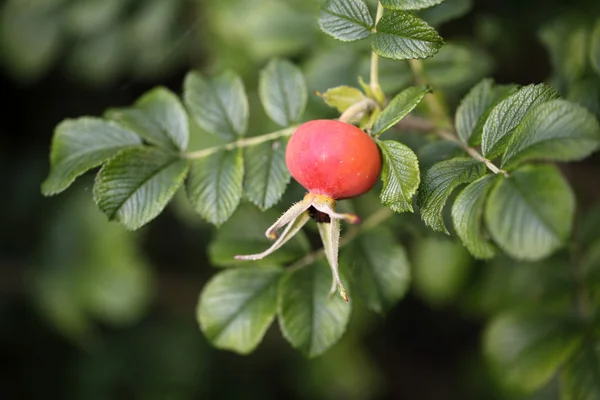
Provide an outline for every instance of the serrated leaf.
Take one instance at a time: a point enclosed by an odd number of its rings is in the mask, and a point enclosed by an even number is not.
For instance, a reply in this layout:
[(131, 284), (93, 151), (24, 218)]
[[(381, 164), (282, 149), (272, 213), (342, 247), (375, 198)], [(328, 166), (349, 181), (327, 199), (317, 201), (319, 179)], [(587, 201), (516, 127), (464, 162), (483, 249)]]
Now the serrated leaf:
[(304, 112), (308, 98), (306, 84), (304, 77), (300, 69), (288, 61), (284, 60), (274, 59), (261, 71), (259, 85), (259, 95), (266, 112), (271, 119), (280, 125), (286, 127), (299, 120)]
[(245, 152), (245, 173), (244, 188), (247, 196), (250, 201), (264, 211), (277, 203), (283, 194), (291, 178), (291, 176), (287, 168), (285, 158), (286, 142), (283, 138), (272, 142), (263, 143), (258, 145), (247, 148)]
[(241, 204), (229, 220), (222, 225), (209, 245), (208, 252), (211, 264), (222, 267), (239, 266), (246, 267), (250, 264), (271, 265), (282, 265), (297, 260), (311, 250), (305, 234), (301, 231), (275, 252), (260, 260), (252, 261), (238, 260), (233, 257), (240, 254), (256, 254), (268, 248), (273, 243), (264, 235), (267, 228), (280, 216), (278, 212), (271, 210), (264, 212), (249, 204)]
[(405, 294), (408, 288), (410, 280), (410, 268), (405, 249), (394, 240), (394, 235), (388, 230), (382, 227), (373, 229), (367, 234), (359, 236), (352, 245), (344, 248), (341, 255), (342, 264), (350, 268), (353, 281), (357, 293), (370, 309), (381, 314), (388, 312)]
[(405, 145), (395, 141), (378, 141), (377, 143), (381, 151), (383, 164), (381, 176), (383, 183), (383, 187), (380, 197), (381, 202), (396, 212), (413, 211), (412, 203), (412, 199), (419, 186), (420, 180), (420, 175), (418, 159), (412, 150)]
[(189, 141), (188, 119), (184, 108), (175, 94), (165, 88), (159, 87), (143, 95), (135, 104), (133, 108), (107, 110), (106, 117), (115, 121), (124, 127), (136, 133), (150, 143), (169, 150), (185, 151)]
[(388, 9), (393, 10), (417, 10), (431, 7), (440, 4), (445, 0), (381, 0), (380, 2), (382, 6)]
[(376, 136), (380, 135), (393, 126), (412, 111), (420, 102), (426, 94), (431, 92), (431, 88), (427, 86), (416, 86), (405, 89), (393, 98), (384, 110), (379, 113), (372, 129), (371, 135)]
[(567, 400), (595, 400), (600, 399), (600, 343), (589, 343), (574, 357), (564, 366), (560, 378), (562, 399)]
[(327, 34), (341, 41), (353, 41), (363, 39), (369, 36), (373, 27), (374, 23), (373, 19), (365, 3), (361, 0), (327, 0), (323, 5), (320, 12), (318, 20), (321, 29)]
[(318, 94), (324, 101), (328, 105), (337, 109), (341, 113), (343, 112), (351, 106), (365, 99), (365, 95), (359, 89), (348, 86), (339, 86), (327, 90), (324, 94)]
[(373, 34), (372, 45), (373, 51), (379, 55), (386, 58), (403, 60), (405, 59), (426, 58), (435, 54), (443, 44), (443, 40), (434, 29), (421, 19), (408, 12), (396, 11), (385, 13), (377, 25), (377, 32)]
[(593, 31), (592, 31), (590, 43), (591, 45), (590, 57), (590, 61), (598, 76), (600, 76), (600, 18), (598, 18), (595, 23)]
[(175, 155), (157, 148), (143, 147), (125, 150), (105, 164), (96, 177), (94, 188), (94, 198), (100, 209), (108, 216), (109, 220), (117, 220), (130, 229), (136, 229), (142, 226), (159, 215), (172, 198), (186, 176), (188, 169), (187, 161)]
[(514, 171), (509, 178), (501, 177), (500, 181), (492, 190), (489, 196), (485, 212), (485, 220), (491, 235), (497, 244), (507, 253), (514, 258), (533, 261), (541, 259), (549, 255), (561, 246), (570, 235), (575, 207), (575, 199), (571, 188), (555, 166), (549, 165), (528, 165)]
[(202, 291), (197, 309), (197, 319), (205, 336), (215, 347), (234, 351), (241, 354), (247, 354), (254, 350), (261, 340), (274, 319), (277, 311), (277, 298), (278, 286), (283, 270), (278, 267), (250, 267), (230, 270), (219, 273), (209, 281)]
[(595, 117), (582, 107), (564, 100), (558, 99), (537, 105), (531, 110), (519, 126), (515, 129), (502, 160), (501, 167), (510, 169), (527, 160), (540, 159), (559, 161), (578, 161), (588, 156), (600, 147), (600, 127)]
[(73, 120), (65, 120), (56, 127), (52, 142), (50, 158), (50, 174), (42, 184), (41, 191), (46, 196), (55, 195), (67, 189), (76, 178), (90, 169), (96, 167), (125, 149), (142, 144), (141, 140), (136, 134), (121, 127), (114, 123), (97, 118), (85, 117)]
[(516, 87), (512, 85), (504, 85), (496, 86), (492, 79), (484, 79), (470, 90), (468, 94), (463, 98), (456, 112), (456, 127), (457, 133), (463, 142), (474, 146), (480, 144), (483, 125), (495, 105), (506, 96), (510, 94)]
[(412, 247), (411, 252), (413, 263), (413, 278), (412, 287), (420, 297), (424, 298), (429, 304), (439, 307), (449, 303), (462, 293), (466, 283), (472, 262), (467, 251), (459, 242), (442, 237), (428, 237), (420, 240)]
[(483, 228), (483, 217), (484, 209), (489, 192), (492, 188), (498, 176), (490, 174), (482, 177), (468, 185), (457, 197), (454, 202), (452, 209), (452, 218), (455, 231), (464, 245), (475, 258), (482, 259), (492, 258), (496, 252), (495, 247), (487, 238), (487, 233)]
[(432, 26), (437, 27), (442, 24), (461, 17), (469, 13), (473, 6), (473, 0), (444, 0), (442, 3), (430, 8), (420, 11), (419, 16)]
[(241, 78), (230, 71), (226, 71), (215, 77), (206, 77), (198, 72), (189, 72), (184, 83), (184, 101), (190, 112), (192, 117), (201, 128), (208, 132), (228, 140), (232, 140), (245, 134), (248, 126), (249, 106), (245, 90)]
[(486, 174), (486, 168), (484, 164), (471, 158), (463, 157), (459, 157), (437, 163), (424, 173), (417, 200), (420, 210), (421, 217), (426, 225), (437, 231), (449, 233), (444, 223), (442, 213), (445, 205), (449, 197), (455, 188), (462, 184), (473, 182)]
[(482, 138), (482, 147), (483, 155), (489, 159), (493, 159), (499, 156), (503, 153), (507, 146), (514, 129), (521, 123), (527, 114), (534, 106), (559, 97), (558, 91), (544, 84), (526, 86), (498, 103), (491, 111), (483, 127)]
[(329, 292), (331, 281), (331, 273), (327, 264), (321, 261), (316, 262), (297, 270), (288, 270), (282, 280), (279, 288), (278, 307), (279, 324), (283, 335), (294, 347), (310, 358), (320, 355), (340, 340), (345, 331), (350, 317), (351, 305), (338, 296), (329, 297)]
[(233, 150), (222, 150), (208, 156), (192, 161), (186, 187), (187, 196), (195, 210), (206, 220), (217, 226), (228, 220), (239, 204), (243, 190), (244, 162), (241, 148)]
[(581, 343), (580, 328), (574, 320), (564, 315), (544, 314), (504, 314), (494, 319), (488, 327), (484, 336), (484, 347), (486, 356), (503, 383), (513, 389), (526, 392), (533, 392), (541, 387), (550, 380), (562, 363), (566, 361), (577, 349)]

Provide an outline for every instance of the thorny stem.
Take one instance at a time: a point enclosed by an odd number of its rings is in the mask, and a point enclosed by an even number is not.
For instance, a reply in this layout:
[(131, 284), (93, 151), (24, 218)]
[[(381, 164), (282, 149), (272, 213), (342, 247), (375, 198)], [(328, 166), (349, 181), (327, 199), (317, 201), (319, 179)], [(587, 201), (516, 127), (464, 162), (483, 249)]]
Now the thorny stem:
[[(378, 70), (379, 72), (379, 56), (373, 51), (371, 55), (370, 78), (370, 85), (373, 92), (376, 93), (380, 90), (379, 77)], [(378, 2), (377, 14), (376, 15), (375, 26), (372, 31), (375, 32), (377, 24), (383, 15), (384, 9), (380, 2)]]
[(222, 150), (232, 150), (238, 148), (244, 148), (254, 146), (266, 142), (275, 140), (284, 137), (291, 136), (297, 127), (298, 126), (292, 126), (281, 130), (258, 136), (242, 139), (226, 144), (208, 148), (185, 154), (183, 157), (190, 159), (197, 159), (209, 156)]
[[(394, 213), (388, 207), (382, 208), (377, 211), (364, 220), (361, 224), (352, 228), (340, 241), (340, 248), (342, 248), (350, 243), (362, 234), (378, 226), (389, 218)], [(320, 259), (324, 258), (325, 254), (322, 248), (309, 253), (288, 267), (288, 271), (294, 271), (305, 267)]]
[[(490, 160), (484, 157), (474, 148), (469, 146), (460, 140), (452, 128), (453, 125), (450, 117), (445, 110), (438, 97), (433, 94), (429, 93), (424, 99), (433, 117), (434, 123), (430, 123), (426, 130), (435, 132), (442, 139), (454, 142), (462, 148), (469, 156), (478, 161), (484, 163), (487, 168), (495, 174), (502, 174), (506, 177), (510, 176), (506, 171), (499, 168)], [(423, 72), (423, 65), (420, 59), (409, 60), (409, 64), (412, 70), (415, 80), (417, 84), (428, 84)], [(424, 127), (426, 126), (423, 122), (420, 126)]]

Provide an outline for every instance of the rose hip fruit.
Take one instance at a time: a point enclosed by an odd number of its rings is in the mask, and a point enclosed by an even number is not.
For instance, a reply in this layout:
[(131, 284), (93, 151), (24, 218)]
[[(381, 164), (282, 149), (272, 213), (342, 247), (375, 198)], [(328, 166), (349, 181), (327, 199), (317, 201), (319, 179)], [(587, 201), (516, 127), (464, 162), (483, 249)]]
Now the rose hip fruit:
[(286, 151), (286, 164), (293, 178), (311, 193), (326, 195), (336, 200), (356, 197), (368, 191), (375, 185), (381, 170), (381, 157), (377, 146), (372, 138), (363, 131), (353, 125), (335, 120), (314, 120), (301, 125), (294, 133), (289, 141)]
[[(299, 126), (290, 139), (286, 151), (286, 164), (291, 174), (308, 192), (302, 200), (290, 207), (266, 232), (266, 236), (275, 242), (266, 250), (257, 254), (235, 256), (241, 260), (256, 260), (268, 256), (287, 242), (312, 218), (316, 221), (323, 244), (324, 252), (332, 271), (332, 282), (331, 293), (335, 293), (336, 287), (343, 298), (348, 301), (347, 293), (342, 283), (338, 269), (338, 258), (340, 234), (340, 221), (343, 219), (350, 223), (357, 223), (361, 220), (354, 214), (336, 212), (336, 200), (351, 198), (365, 193), (375, 185), (381, 170), (381, 157), (377, 146), (373, 139), (363, 131), (350, 124), (334, 120), (314, 120)], [(283, 232), (278, 236), (277, 232), (283, 228)]]

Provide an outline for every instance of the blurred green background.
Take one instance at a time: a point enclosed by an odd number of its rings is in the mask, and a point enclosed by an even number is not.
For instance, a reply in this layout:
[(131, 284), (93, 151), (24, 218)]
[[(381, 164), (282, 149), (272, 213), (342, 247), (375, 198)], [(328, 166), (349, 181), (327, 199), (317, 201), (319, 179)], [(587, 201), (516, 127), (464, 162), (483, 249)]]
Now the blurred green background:
[[(42, 198), (38, 187), (48, 172), (48, 150), (54, 126), (63, 119), (83, 115), (99, 115), (108, 108), (126, 106), (154, 85), (164, 85), (179, 93), (185, 73), (193, 67), (209, 73), (231, 68), (243, 76), (251, 99), (251, 132), (261, 135), (272, 128), (258, 104), (256, 90), (258, 72), (272, 56), (288, 57), (303, 69), (311, 92), (342, 84), (356, 85), (357, 75), (368, 76), (368, 53), (365, 44), (340, 44), (320, 33), (315, 20), (320, 0), (5, 0), (0, 6), (0, 188), (0, 397), (11, 399), (332, 399), (558, 399), (556, 379), (534, 397), (517, 395), (498, 386), (481, 353), (481, 333), (488, 316), (526, 298), (536, 299), (549, 288), (539, 281), (539, 265), (521, 269), (508, 259), (476, 264), (458, 242), (429, 233), (414, 215), (397, 217), (414, 268), (411, 293), (383, 319), (358, 308), (342, 341), (323, 356), (309, 362), (291, 348), (273, 326), (256, 352), (245, 357), (211, 348), (196, 325), (195, 308), (200, 289), (216, 270), (210, 264), (206, 246), (217, 230), (194, 215), (183, 201), (175, 201), (163, 215), (138, 232), (131, 233), (105, 219), (92, 202), (90, 174), (58, 198)], [(492, 76), (500, 83), (552, 82), (567, 98), (579, 102), (600, 116), (600, 82), (587, 76), (586, 68), (570, 53), (582, 42), (578, 28), (600, 15), (600, 8), (596, 0), (448, 0), (448, 7), (430, 11), (423, 16), (438, 28), (448, 43), (437, 56), (424, 62), (427, 76), (453, 106), (482, 76)], [(599, 156), (564, 167), (584, 210), (600, 202), (597, 181), (600, 162)], [(381, 72), (385, 92), (391, 94), (412, 83), (409, 71), (403, 63), (382, 61)], [(307, 116), (314, 117), (336, 116), (312, 95)], [(292, 184), (280, 206), (285, 209), (302, 191)], [(198, 134), (192, 146), (205, 147), (212, 139)], [(560, 255), (544, 264), (561, 262)], [(560, 281), (560, 268), (551, 278)]]

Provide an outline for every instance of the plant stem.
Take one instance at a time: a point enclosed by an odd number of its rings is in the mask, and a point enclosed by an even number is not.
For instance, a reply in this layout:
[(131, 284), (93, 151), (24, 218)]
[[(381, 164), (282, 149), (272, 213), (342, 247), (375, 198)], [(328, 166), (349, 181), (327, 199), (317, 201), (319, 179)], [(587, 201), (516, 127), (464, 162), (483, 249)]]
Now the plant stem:
[[(359, 225), (352, 228), (340, 241), (340, 249), (353, 241), (362, 234), (378, 226), (392, 216), (393, 211), (386, 207), (383, 207), (372, 214)], [(309, 265), (320, 259), (324, 258), (326, 256), (322, 248), (309, 253), (288, 267), (288, 271), (294, 271), (300, 269)]]
[[(378, 76), (379, 68), (379, 56), (373, 51), (371, 55), (370, 78), (370, 85), (373, 92), (376, 93), (381, 90), (379, 82), (379, 74)], [(373, 29), (375, 33), (377, 24), (383, 15), (384, 9), (380, 2), (378, 2), (377, 12), (375, 21), (375, 25)]]
[(354, 104), (344, 111), (339, 117), (339, 121), (349, 123), (356, 117), (360, 117), (370, 110), (377, 106), (377, 104), (374, 100), (369, 98), (365, 98), (365, 99), (358, 102)]
[[(506, 171), (499, 168), (490, 160), (487, 159), (474, 148), (469, 146), (458, 138), (453, 128), (453, 123), (444, 106), (438, 97), (429, 92), (424, 99), (431, 113), (434, 123), (429, 126), (426, 130), (433, 131), (441, 138), (455, 143), (461, 147), (469, 156), (476, 160), (485, 164), (487, 168), (495, 174), (502, 174), (506, 177), (510, 176)], [(411, 59), (409, 63), (417, 84), (428, 84), (424, 74), (422, 61), (417, 59)], [(420, 122), (421, 127), (426, 127), (424, 123)]]
[(197, 159), (209, 156), (222, 150), (232, 150), (238, 148), (244, 148), (254, 146), (266, 142), (275, 140), (284, 137), (291, 136), (297, 127), (298, 126), (292, 126), (281, 130), (258, 136), (248, 138), (244, 138), (233, 142), (222, 145), (204, 149), (185, 154), (183, 158), (193, 159)]

